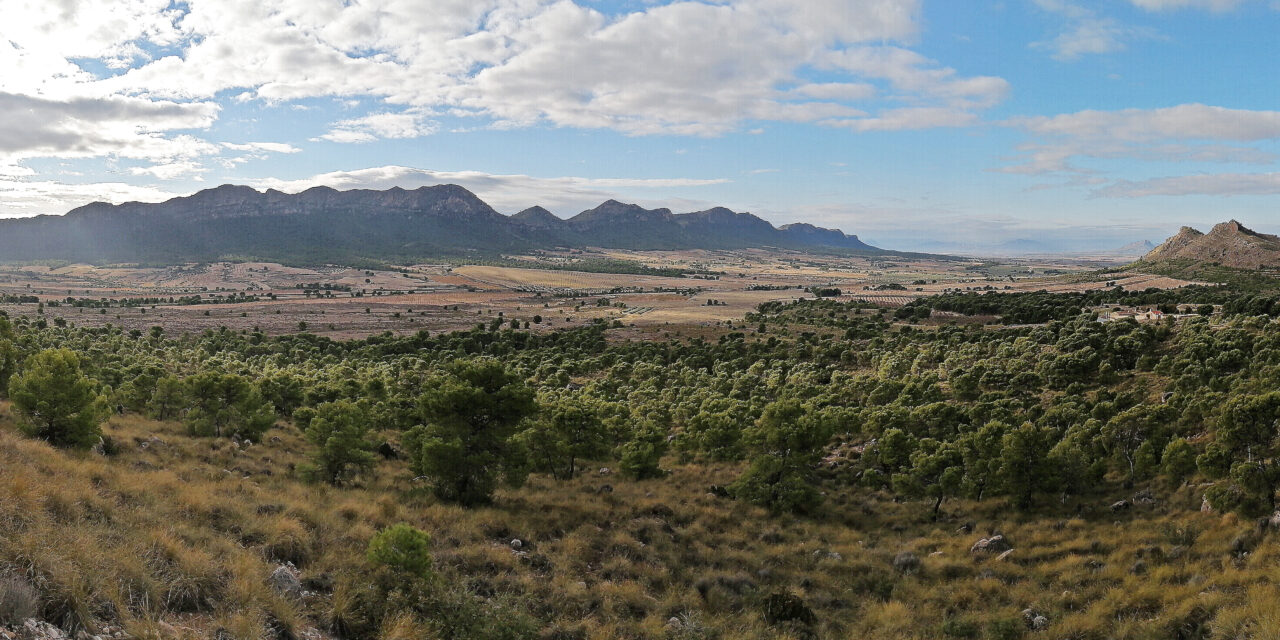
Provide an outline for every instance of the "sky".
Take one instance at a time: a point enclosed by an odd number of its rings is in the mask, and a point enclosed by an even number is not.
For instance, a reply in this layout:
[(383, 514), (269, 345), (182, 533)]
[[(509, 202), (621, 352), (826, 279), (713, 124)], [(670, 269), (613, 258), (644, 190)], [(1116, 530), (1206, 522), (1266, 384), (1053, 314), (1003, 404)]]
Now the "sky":
[(227, 183), (295, 192), (320, 184), (342, 189), (461, 183), (505, 214), (538, 204), (565, 218), (610, 198), (684, 212), (722, 205), (781, 224), (802, 221), (838, 228), (888, 248), (925, 250), (1035, 243), (1050, 250), (1106, 249), (1142, 239), (1158, 242), (1185, 224), (1203, 229), (1232, 217), (1261, 231), (1280, 232), (1280, 0), (185, 0), (1, 0), (0, 71), (0, 217), (58, 214), (91, 201), (158, 201)]

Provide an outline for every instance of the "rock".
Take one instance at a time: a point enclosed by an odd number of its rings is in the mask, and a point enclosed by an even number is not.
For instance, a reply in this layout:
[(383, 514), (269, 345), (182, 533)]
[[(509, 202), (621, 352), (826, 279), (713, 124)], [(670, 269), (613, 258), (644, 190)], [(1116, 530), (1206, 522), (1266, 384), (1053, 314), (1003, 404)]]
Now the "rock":
[(103, 437), (99, 437), (96, 443), (93, 445), (91, 450), (93, 454), (100, 456), (106, 456), (105, 447), (106, 449), (105, 441)]
[(277, 567), (272, 573), (269, 579), (270, 585), (278, 592), (286, 596), (293, 598), (301, 598), (303, 591), (299, 572), (292, 563), (286, 563)]
[(919, 570), (921, 563), (920, 559), (914, 553), (907, 551), (897, 553), (892, 562), (893, 569), (905, 574), (915, 573)]
[(517, 538), (513, 538), (509, 543), (510, 548), (517, 551), (522, 549), (524, 545), (523, 541)]
[(1200, 509), (1200, 513), (1212, 513), (1214, 510), (1212, 506), (1208, 500), (1207, 496), (1202, 498), (1202, 503)]
[(607, 476), (613, 472), (607, 467), (603, 467), (598, 470), (598, 475)]
[(1110, 505), (1110, 510), (1117, 513), (1125, 511), (1129, 509), (1131, 505), (1128, 501), (1120, 500)]
[(156, 624), (156, 629), (159, 633), (160, 637), (166, 640), (172, 639), (175, 640), (181, 637), (179, 630), (172, 625), (164, 621), (158, 621)]
[(1139, 559), (1133, 564), (1129, 570), (1130, 574), (1139, 576), (1147, 574), (1147, 566), (1144, 560)]
[(279, 436), (272, 436), (270, 439), (270, 443), (274, 444), (278, 444), (282, 443), (282, 438)]
[(997, 561), (1004, 561), (1013, 553), (1014, 549), (1009, 549), (999, 554), (996, 558)]
[(67, 640), (67, 637), (61, 629), (47, 622), (35, 619), (28, 619), (23, 622), (21, 627), (18, 631), (18, 637), (22, 640)]
[(708, 490), (708, 493), (719, 498), (729, 498), (732, 496), (726, 487), (719, 485), (711, 485)]
[(1049, 625), (1049, 621), (1044, 615), (1038, 615), (1031, 621), (1031, 629), (1038, 631), (1046, 629)]
[(1253, 531), (1246, 531), (1236, 536), (1230, 543), (1230, 550), (1234, 556), (1241, 557), (1251, 552), (1256, 548), (1260, 541), (1260, 536)]
[(1025, 608), (1021, 613), (1023, 619), (1029, 626), (1035, 618), (1040, 615), (1032, 608)]
[(611, 485), (605, 484), (600, 486), (597, 490), (597, 494), (610, 494), (613, 492), (613, 488)]
[(1267, 522), (1270, 527), (1275, 528), (1280, 528), (1280, 511), (1276, 511), (1268, 518)]
[(974, 528), (974, 524), (970, 522), (966, 522), (956, 529), (956, 532), (962, 534), (967, 534), (972, 533)]
[(974, 543), (971, 547), (970, 554), (987, 553), (1002, 553), (1012, 549), (1012, 545), (1005, 539), (1003, 535), (997, 534), (987, 538), (983, 538)]
[(940, 557), (944, 555), (944, 551), (934, 551), (929, 554), (929, 557)]
[(1149, 490), (1143, 490), (1134, 494), (1131, 501), (1136, 504), (1152, 504), (1156, 501), (1153, 495)]
[(668, 620), (664, 626), (666, 630), (673, 632), (679, 632), (684, 626), (682, 622), (678, 617), (672, 616)]

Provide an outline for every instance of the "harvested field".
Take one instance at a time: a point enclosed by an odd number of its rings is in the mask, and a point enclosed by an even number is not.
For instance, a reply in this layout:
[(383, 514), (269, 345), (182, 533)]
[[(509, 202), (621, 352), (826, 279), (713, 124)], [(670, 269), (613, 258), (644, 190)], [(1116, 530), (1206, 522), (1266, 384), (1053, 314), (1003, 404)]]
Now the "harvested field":
[[(0, 296), (20, 296), (40, 302), (0, 304), (4, 312), (94, 327), (109, 325), (142, 332), (158, 325), (175, 334), (222, 328), (278, 334), (297, 331), (304, 323), (308, 331), (336, 338), (350, 338), (385, 332), (450, 331), (495, 321), (528, 323), (531, 330), (546, 330), (603, 320), (638, 327), (715, 327), (740, 320), (763, 302), (812, 296), (808, 287), (839, 288), (845, 300), (863, 300), (887, 307), (899, 307), (918, 297), (950, 290), (1049, 291), (1085, 291), (1119, 285), (1127, 289), (1174, 288), (1194, 283), (1150, 274), (1117, 274), (1095, 281), (1042, 275), (1072, 271), (1071, 264), (1001, 265), (977, 261), (913, 260), (809, 255), (783, 251), (596, 252), (585, 257), (623, 260), (655, 267), (697, 269), (701, 275), (682, 278), (492, 266), (419, 264), (399, 269), (363, 269), (339, 266), (297, 267), (260, 262), (195, 264), (166, 267), (63, 265), (0, 266)], [(901, 285), (905, 290), (874, 291), (883, 285)], [(545, 256), (527, 258), (530, 265), (548, 261)]]

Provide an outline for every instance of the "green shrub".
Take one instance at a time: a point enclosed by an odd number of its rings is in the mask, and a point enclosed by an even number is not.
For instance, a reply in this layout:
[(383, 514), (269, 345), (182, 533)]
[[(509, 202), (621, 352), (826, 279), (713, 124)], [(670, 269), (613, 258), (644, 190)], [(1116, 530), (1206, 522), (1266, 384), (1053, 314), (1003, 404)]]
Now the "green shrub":
[(366, 552), (367, 561), (376, 566), (385, 566), (407, 575), (423, 579), (431, 576), (430, 535), (407, 524), (401, 523), (388, 528), (377, 534), (371, 539)]

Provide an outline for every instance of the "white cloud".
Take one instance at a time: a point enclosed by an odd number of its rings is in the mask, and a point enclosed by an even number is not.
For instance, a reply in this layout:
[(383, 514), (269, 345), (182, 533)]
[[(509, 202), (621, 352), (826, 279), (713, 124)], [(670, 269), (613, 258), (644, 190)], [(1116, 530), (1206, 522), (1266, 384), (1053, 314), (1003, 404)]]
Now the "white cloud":
[(1225, 11), (1233, 9), (1242, 4), (1245, 0), (1128, 0), (1134, 5), (1150, 11), (1160, 11), (1190, 8), (1208, 9), (1215, 11)]
[(326, 173), (298, 180), (265, 179), (254, 182), (253, 186), (291, 192), (301, 191), (314, 186), (327, 186), (338, 189), (387, 189), (393, 187), (411, 188), (442, 184), (457, 184), (469, 189), (498, 210), (510, 213), (535, 205), (541, 205), (562, 214), (572, 214), (597, 205), (606, 199), (624, 196), (631, 197), (660, 191), (659, 200), (649, 200), (651, 207), (673, 202), (668, 191), (718, 185), (728, 183), (727, 179), (646, 179), (565, 177), (543, 178), (521, 175), (498, 175), (475, 171), (438, 171), (399, 166), (385, 166), (357, 170)]
[(1223, 196), (1250, 195), (1280, 195), (1280, 173), (1227, 173), (1223, 174), (1206, 174), (1157, 178), (1137, 181), (1121, 180), (1093, 192), (1094, 196), (1105, 197), (1132, 198), (1154, 196), (1175, 196), (1198, 195)]
[(402, 113), (377, 113), (358, 118), (339, 121), (335, 123), (330, 131), (319, 138), (333, 142), (346, 143), (356, 143), (371, 142), (380, 139), (400, 139), (420, 137), (434, 133), (437, 128), (436, 124), (428, 120), (424, 114), (411, 112)]
[[(501, 128), (539, 123), (582, 128), (609, 128), (632, 134), (719, 135), (751, 120), (817, 121), (858, 115), (857, 110), (835, 103), (870, 99), (878, 92), (866, 79), (889, 81), (901, 93), (886, 100), (969, 100), (969, 108), (987, 107), (1002, 97), (1004, 82), (989, 78), (962, 79), (918, 55), (890, 72), (860, 76), (857, 69), (842, 69), (850, 77), (840, 82), (806, 83), (800, 75), (807, 66), (832, 66), (831, 58), (881, 49), (876, 43), (907, 40), (917, 34), (920, 0), (741, 0), (734, 2), (677, 1), (614, 18), (569, 0), (448, 0), (434, 3), (430, 12), (411, 0), (380, 0), (343, 4), (274, 0), (192, 0), (189, 11), (174, 23), (185, 48), (97, 83), (101, 90), (131, 92), (172, 99), (206, 99), (228, 89), (271, 102), (322, 96), (371, 96), (390, 106), (437, 109), (489, 119)], [(386, 137), (376, 128), (358, 118), (338, 124), (323, 138), (353, 143)], [(405, 138), (431, 131), (420, 119), (390, 130)], [(375, 112), (366, 118), (401, 115)]]
[(1113, 111), (1089, 110), (1053, 116), (1022, 117), (1010, 119), (1006, 124), (1023, 130), (1034, 137), (1034, 141), (1020, 145), (1014, 164), (1003, 167), (997, 171), (1022, 174), (1087, 173), (1071, 161), (1081, 158), (1129, 158), (1147, 161), (1259, 164), (1273, 162), (1276, 155), (1248, 144), (1280, 139), (1280, 111), (1259, 111), (1234, 109), (1196, 104), (1187, 104), (1155, 109), (1129, 109)]
[(1146, 28), (1125, 26), (1113, 18), (1099, 15), (1092, 10), (1067, 0), (1035, 0), (1036, 5), (1049, 12), (1062, 16), (1065, 22), (1065, 29), (1052, 39), (1030, 43), (1030, 47), (1050, 51), (1053, 58), (1064, 61), (1070, 61), (1089, 54), (1105, 54), (1124, 50), (1129, 40), (1158, 38), (1155, 31)]
[(1280, 138), (1280, 111), (1265, 111), (1234, 109), (1197, 104), (1185, 104), (1171, 107), (1152, 109), (1129, 109), (1114, 111), (1087, 110), (1069, 114), (1018, 118), (1009, 121), (1014, 125), (1042, 135), (1124, 140), (1138, 142), (1146, 142), (1163, 139), (1254, 141)]
[(301, 149), (290, 144), (285, 143), (269, 142), (225, 143), (221, 145), (228, 149), (239, 151), (292, 154), (301, 152)]
[(96, 201), (104, 201), (116, 203), (128, 201), (140, 201), (155, 202), (165, 200), (178, 195), (154, 187), (140, 186), (119, 182), (109, 182), (73, 184), (39, 180), (14, 180), (0, 178), (0, 202), (4, 202), (4, 208), (0, 212), (0, 217), (17, 217), (41, 214), (62, 214), (74, 207)]
[(131, 175), (140, 176), (147, 175), (164, 180), (172, 180), (182, 178), (196, 178), (209, 170), (200, 163), (188, 160), (181, 160), (173, 162), (142, 167), (133, 167), (128, 170)]
[(188, 156), (208, 151), (211, 146), (188, 136), (165, 137), (167, 131), (205, 128), (211, 125), (219, 109), (217, 105), (208, 102), (180, 103), (119, 96), (96, 98), (53, 99), (0, 92), (0, 112), (6, 115), (0, 119), (0, 153), (13, 161), (35, 157), (89, 157), (111, 155), (130, 158), (163, 159)]

